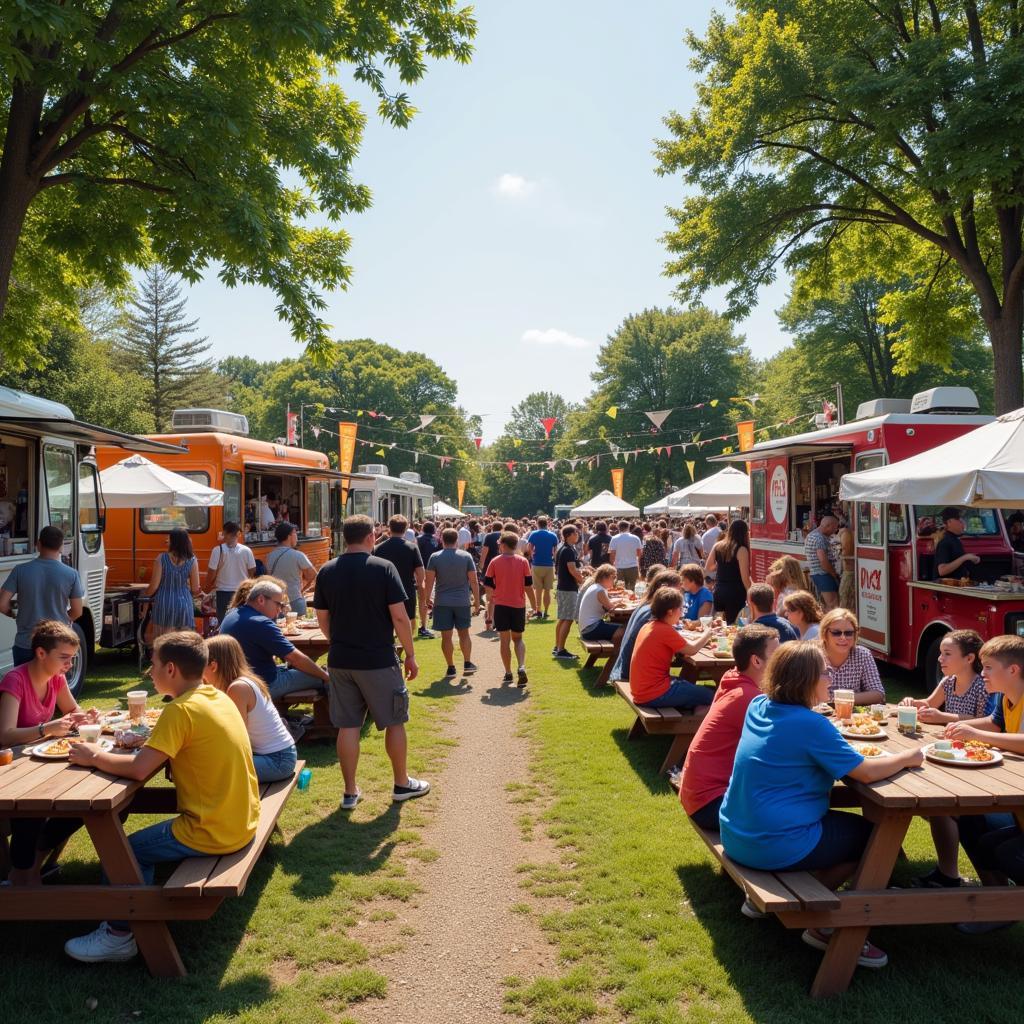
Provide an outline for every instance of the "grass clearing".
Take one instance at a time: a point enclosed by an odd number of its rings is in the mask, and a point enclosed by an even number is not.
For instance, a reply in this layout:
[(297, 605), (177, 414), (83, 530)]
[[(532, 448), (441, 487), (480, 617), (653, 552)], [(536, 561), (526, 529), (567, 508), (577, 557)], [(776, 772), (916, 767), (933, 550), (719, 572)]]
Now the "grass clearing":
[[(754, 922), (740, 916), (741, 891), (721, 872), (686, 819), (676, 797), (658, 771), (668, 740), (651, 736), (629, 743), (630, 710), (612, 689), (593, 689), (598, 672), (546, 659), (545, 624), (529, 629), (531, 647), (544, 653), (530, 659), (531, 693), (526, 729), (534, 747), (532, 784), (544, 790), (547, 803), (538, 823), (560, 847), (560, 864), (521, 865), (520, 882), (540, 908), (542, 927), (558, 947), (564, 973), (529, 984), (508, 978), (506, 1010), (536, 1024), (571, 1024), (591, 1020), (626, 1020), (640, 1024), (696, 1024), (700, 1022), (819, 1022), (824, 1017), (840, 1022), (913, 1015), (914, 1019), (1009, 1021), (1019, 1019), (1014, 969), (1024, 955), (1024, 926), (974, 939), (959, 935), (949, 925), (875, 929), (871, 938), (889, 953), (891, 965), (880, 971), (859, 970), (848, 993), (827, 1003), (814, 1003), (806, 995), (820, 956), (773, 918)], [(910, 862), (901, 864), (893, 883), (901, 886), (933, 865), (933, 850), (926, 822), (913, 823), (905, 847)], [(887, 680), (891, 699), (913, 692), (914, 679), (904, 675)]]
[[(420, 866), (438, 855), (422, 843), (421, 831), (436, 810), (433, 795), (416, 804), (391, 804), (391, 769), (380, 734), (369, 727), (364, 736), (359, 780), (366, 799), (349, 815), (338, 811), (343, 788), (333, 743), (302, 743), (300, 753), (314, 773), (309, 791), (293, 793), (279, 820), (284, 836), (273, 836), (240, 899), (227, 899), (209, 921), (170, 924), (190, 974), (179, 981), (151, 979), (140, 960), (124, 965), (81, 966), (63, 954), (63, 941), (92, 927), (89, 922), (9, 923), (0, 932), (0, 1002), (5, 1020), (76, 1020), (87, 1014), (91, 1021), (117, 1024), (136, 1019), (166, 1024), (206, 1021), (215, 1024), (342, 1024), (361, 1000), (382, 996), (388, 981), (373, 964), (385, 951), (359, 941), (360, 922), (393, 920), (394, 906), (417, 895)], [(453, 742), (445, 733), (449, 712), (444, 689), (434, 683), (445, 670), (438, 642), (416, 644), (422, 675), (409, 686), (414, 698), (409, 732), (411, 772), (435, 781)], [(109, 707), (139, 683), (132, 656), (100, 651), (93, 665), (82, 704)], [(96, 882), (100, 869), (85, 831), (75, 835), (61, 864), (64, 882)], [(156, 819), (138, 815), (128, 822), (129, 833)], [(90, 1014), (85, 1005), (90, 996), (99, 1002)]]

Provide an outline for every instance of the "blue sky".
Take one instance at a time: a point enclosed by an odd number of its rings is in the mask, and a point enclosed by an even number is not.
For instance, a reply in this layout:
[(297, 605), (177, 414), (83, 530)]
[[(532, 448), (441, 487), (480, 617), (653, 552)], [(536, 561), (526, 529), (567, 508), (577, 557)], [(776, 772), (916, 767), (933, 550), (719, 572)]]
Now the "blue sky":
[[(661, 274), (666, 253), (659, 239), (669, 223), (664, 209), (682, 196), (682, 182), (654, 175), (653, 141), (665, 133), (660, 119), (672, 109), (688, 110), (695, 94), (683, 33), (703, 30), (713, 5), (705, 0), (644, 0), (632, 5), (599, 0), (483, 0), (475, 5), (479, 28), (472, 65), (436, 64), (410, 93), (420, 112), (406, 131), (380, 124), (373, 102), (356, 175), (373, 191), (373, 208), (345, 223), (353, 238), (351, 289), (328, 296), (327, 319), (338, 338), (365, 337), (431, 355), (458, 382), (460, 401), (469, 412), (485, 414), (485, 438), (496, 437), (513, 405), (534, 390), (553, 390), (575, 402), (591, 389), (590, 373), (598, 348), (628, 314), (671, 301), (672, 283)], [(190, 308), (219, 357), (239, 353), (272, 360), (300, 350), (274, 312), (274, 296), (257, 288), (226, 289), (212, 276), (190, 291)], [(763, 293), (758, 309), (741, 328), (756, 356), (770, 355), (786, 342), (773, 313), (785, 299), (781, 282)]]

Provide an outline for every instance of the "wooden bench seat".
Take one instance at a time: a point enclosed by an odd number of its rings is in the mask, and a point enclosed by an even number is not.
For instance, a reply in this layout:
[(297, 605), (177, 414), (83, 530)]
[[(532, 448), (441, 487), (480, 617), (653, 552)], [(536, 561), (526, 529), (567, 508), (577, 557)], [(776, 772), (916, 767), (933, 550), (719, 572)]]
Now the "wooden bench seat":
[(327, 694), (311, 689), (290, 692), (272, 701), (283, 719), (290, 708), (300, 705), (312, 705), (313, 722), (306, 731), (302, 739), (336, 739), (337, 729), (331, 724)]
[(581, 643), (587, 654), (587, 659), (583, 666), (584, 670), (595, 666), (601, 660), (605, 660), (605, 664), (595, 683), (596, 686), (603, 686), (607, 684), (610, 673), (618, 653), (619, 644), (611, 641), (580, 640)]
[(634, 711), (636, 718), (627, 738), (633, 741), (645, 735), (669, 735), (674, 738), (659, 771), (664, 772), (670, 767), (682, 760), (699, 726), (703, 716), (697, 717), (691, 709), (665, 708), (656, 709), (639, 706), (633, 703), (629, 681), (617, 680), (612, 683), (619, 694)]
[(723, 850), (719, 834), (702, 829), (690, 820), (693, 826), (723, 868), (757, 909), (764, 913), (784, 914), (797, 912), (838, 910), (842, 904), (838, 895), (822, 884), (810, 873), (801, 871), (770, 872), (753, 869), (732, 861)]
[(259, 822), (255, 836), (247, 846), (236, 852), (220, 856), (189, 858), (183, 861), (164, 884), (163, 889), (169, 894), (218, 898), (243, 895), (248, 880), (275, 827), (286, 802), (297, 783), (298, 775), (306, 764), (299, 760), (293, 775), (289, 779), (260, 785), (261, 806)]

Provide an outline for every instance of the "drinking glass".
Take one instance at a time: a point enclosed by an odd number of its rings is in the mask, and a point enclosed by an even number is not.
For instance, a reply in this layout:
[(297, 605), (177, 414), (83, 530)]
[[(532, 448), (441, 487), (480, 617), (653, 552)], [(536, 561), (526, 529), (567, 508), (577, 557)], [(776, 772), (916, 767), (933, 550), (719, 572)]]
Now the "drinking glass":
[(78, 727), (79, 736), (84, 742), (95, 743), (100, 740), (102, 728), (100, 724), (83, 724)]
[(710, 630), (713, 620), (713, 616), (701, 616), (699, 621), (701, 626), (704, 631)]
[(916, 733), (918, 721), (918, 708), (911, 706), (900, 706), (898, 709), (898, 731), (903, 734), (912, 735)]
[(143, 720), (148, 695), (147, 691), (139, 690), (127, 691), (127, 703), (130, 720), (133, 725), (141, 723)]
[(836, 716), (838, 720), (845, 721), (851, 719), (853, 714), (854, 706), (854, 691), (847, 689), (837, 689), (833, 691)]

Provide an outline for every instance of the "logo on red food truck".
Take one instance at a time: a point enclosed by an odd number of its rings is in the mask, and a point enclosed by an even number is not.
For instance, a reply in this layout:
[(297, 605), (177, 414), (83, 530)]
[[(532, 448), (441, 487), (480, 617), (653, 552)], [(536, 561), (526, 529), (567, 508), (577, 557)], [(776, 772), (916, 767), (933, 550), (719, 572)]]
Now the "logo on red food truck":
[(880, 569), (876, 569), (872, 570), (863, 565), (860, 567), (860, 589), (867, 591), (881, 592), (882, 584), (882, 573)]
[(788, 478), (784, 466), (778, 465), (773, 471), (770, 482), (770, 506), (773, 519), (776, 523), (781, 524), (785, 521), (789, 504), (788, 495)]

